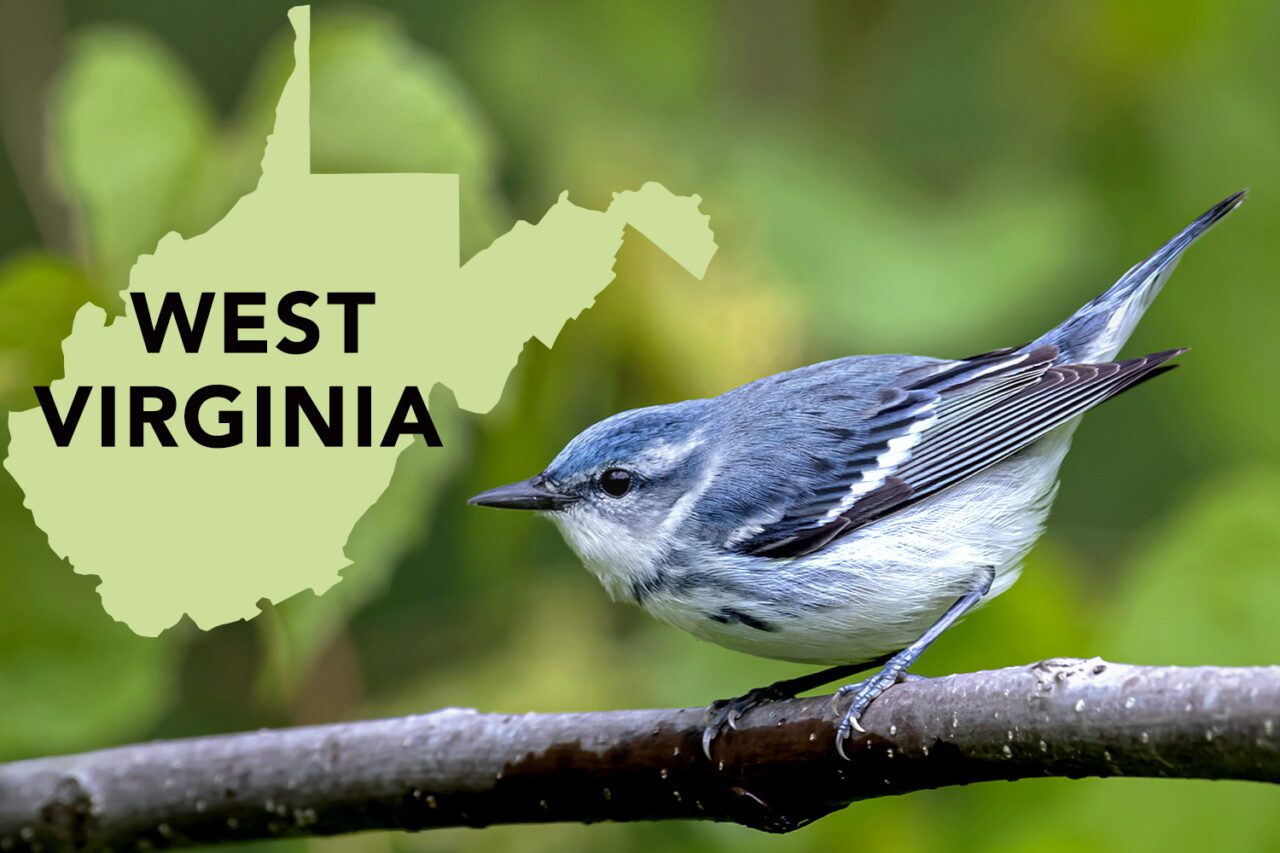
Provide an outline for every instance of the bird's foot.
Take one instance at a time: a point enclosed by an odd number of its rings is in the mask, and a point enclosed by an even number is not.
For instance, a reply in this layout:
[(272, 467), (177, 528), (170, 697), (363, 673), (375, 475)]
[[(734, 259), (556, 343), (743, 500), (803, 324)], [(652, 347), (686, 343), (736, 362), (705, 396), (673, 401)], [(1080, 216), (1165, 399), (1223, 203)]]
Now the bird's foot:
[(862, 682), (843, 686), (836, 691), (832, 698), (832, 712), (838, 714), (840, 701), (853, 693), (853, 698), (848, 707), (840, 717), (836, 738), (836, 748), (839, 755), (846, 760), (850, 760), (845, 751), (845, 743), (851, 736), (853, 731), (866, 732), (860, 723), (860, 718), (870, 704), (890, 687), (900, 682), (926, 680), (924, 676), (914, 675), (891, 665), (886, 667), (874, 676)]
[(777, 683), (763, 687), (754, 689), (741, 696), (713, 702), (707, 709), (704, 721), (705, 726), (702, 738), (702, 749), (708, 760), (712, 759), (711, 749), (713, 741), (727, 728), (736, 730), (736, 723), (743, 715), (760, 706), (793, 698), (795, 693), (781, 688)]

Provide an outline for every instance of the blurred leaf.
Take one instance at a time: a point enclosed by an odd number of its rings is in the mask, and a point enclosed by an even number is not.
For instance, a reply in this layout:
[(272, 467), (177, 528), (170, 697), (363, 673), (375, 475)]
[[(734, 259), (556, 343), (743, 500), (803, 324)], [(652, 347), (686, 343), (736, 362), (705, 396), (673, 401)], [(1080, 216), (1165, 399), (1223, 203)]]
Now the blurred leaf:
[(36, 405), (32, 385), (46, 385), (62, 375), (62, 339), (69, 335), (76, 310), (92, 298), (92, 288), (81, 272), (60, 259), (34, 252), (14, 257), (0, 266), (0, 409), (25, 409)]
[(506, 215), (495, 189), (494, 144), (486, 125), (453, 75), (439, 61), (408, 39), (390, 17), (354, 11), (318, 18), (312, 41), (312, 170), (318, 173), (377, 173), (422, 172), (456, 173), (461, 176), (460, 209), (465, 255), (491, 242)]
[[(1045, 330), (1025, 320), (1028, 308), (1053, 297), (1054, 265), (1073, 258), (1063, 249), (1064, 240), (1088, 233), (1088, 210), (1072, 185), (1050, 174), (1024, 174), (1015, 169), (982, 175), (946, 199), (936, 199), (844, 150), (830, 153), (811, 141), (761, 133), (750, 143), (736, 146), (730, 156), (731, 184), (727, 189), (743, 209), (752, 211), (753, 248), (787, 277), (794, 293), (807, 302), (813, 329), (842, 352), (914, 352), (962, 355), (969, 351), (1019, 344)], [(1074, 304), (1082, 304), (1106, 287), (1106, 281), (1077, 291)]]
[(1112, 597), (1099, 639), (1100, 654), (1110, 659), (1155, 664), (1202, 665), (1268, 665), (1280, 660), (1280, 640), (1275, 633), (1276, 589), (1280, 579), (1277, 556), (1280, 552), (1280, 471), (1269, 469), (1237, 472), (1202, 484), (1188, 504), (1159, 526), (1124, 576), (1124, 586)]
[(74, 42), (52, 103), (53, 162), (64, 189), (79, 213), (90, 257), (107, 297), (125, 286), (128, 271), (139, 255), (152, 251), (159, 238), (173, 227), (173, 212), (188, 182), (208, 155), (212, 131), (209, 107), (183, 67), (154, 39), (137, 31), (110, 28), (93, 30)]
[[(0, 542), (5, 547), (0, 572), (0, 761), (98, 747), (141, 737), (168, 706), (173, 696), (175, 651), (182, 642), (179, 630), (156, 639), (142, 638), (106, 615), (95, 591), (97, 579), (76, 574), (48, 548), (47, 541), (23, 506), (20, 490), (6, 473), (0, 476)], [(7, 417), (0, 420), (0, 447), (8, 447)]]
[(221, 127), (215, 125), (211, 107), (186, 70), (164, 45), (143, 31), (109, 28), (89, 29), (74, 42), (52, 102), (54, 167), (63, 188), (81, 218), (85, 247), (98, 284), (99, 300), (111, 305), (115, 292), (125, 287), (129, 270), (140, 255), (150, 253), (162, 235), (175, 230), (187, 237), (201, 233), (219, 221), (237, 200), (257, 186), (266, 137), (273, 124), (276, 103), (292, 65), (291, 50), (273, 50), (259, 67), (236, 116)]

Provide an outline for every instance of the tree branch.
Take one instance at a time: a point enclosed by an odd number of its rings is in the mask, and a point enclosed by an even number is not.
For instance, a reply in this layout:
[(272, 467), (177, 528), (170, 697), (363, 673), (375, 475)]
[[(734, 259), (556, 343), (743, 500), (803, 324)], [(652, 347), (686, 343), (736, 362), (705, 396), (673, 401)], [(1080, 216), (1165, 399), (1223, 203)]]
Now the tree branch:
[(0, 764), (0, 850), (88, 849), (146, 843), (158, 847), (241, 841), (258, 838), (521, 822), (681, 819), (733, 821), (768, 831), (789, 831), (858, 800), (949, 785), (1027, 777), (1142, 776), (1280, 781), (1280, 668), (1142, 667), (1092, 661), (1062, 660), (897, 685), (872, 704), (862, 721), (869, 733), (850, 744), (850, 763), (837, 758), (828, 696), (779, 703), (751, 713), (715, 742), (713, 762), (700, 752), (701, 709), (500, 716), (453, 708), (419, 716), (135, 745), (79, 755)]

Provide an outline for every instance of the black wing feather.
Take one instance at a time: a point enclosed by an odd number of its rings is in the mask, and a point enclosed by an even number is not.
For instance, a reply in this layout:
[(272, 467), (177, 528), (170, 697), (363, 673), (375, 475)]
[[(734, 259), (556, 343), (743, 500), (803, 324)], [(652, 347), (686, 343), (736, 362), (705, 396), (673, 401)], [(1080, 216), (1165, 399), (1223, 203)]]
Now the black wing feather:
[[(1028, 352), (995, 351), (919, 377), (904, 377), (906, 384), (882, 392), (882, 406), (868, 420), (862, 441), (848, 448), (829, 485), (814, 490), (786, 510), (782, 517), (739, 546), (744, 553), (772, 557), (796, 557), (821, 549), (837, 537), (929, 497), (1014, 454), (1098, 403), (1173, 367), (1165, 362), (1186, 350), (1175, 349), (1117, 363), (1055, 365), (1058, 352), (1054, 346), (1042, 346)], [(895, 439), (907, 440), (918, 433), (904, 457), (878, 468)], [(870, 486), (859, 495), (858, 484)]]
[(1049, 344), (1029, 352), (999, 350), (948, 365), (940, 371), (935, 363), (900, 375), (894, 384), (881, 389), (871, 412), (851, 414), (849, 426), (819, 426), (816, 431), (830, 440), (822, 458), (827, 465), (818, 485), (809, 484), (788, 498), (779, 517), (734, 546), (745, 553), (789, 557), (819, 549), (849, 526), (838, 513), (858, 495), (868, 493), (879, 487), (905, 457), (902, 445), (917, 442), (931, 423), (954, 419), (1037, 382), (1057, 356), (1057, 349)]

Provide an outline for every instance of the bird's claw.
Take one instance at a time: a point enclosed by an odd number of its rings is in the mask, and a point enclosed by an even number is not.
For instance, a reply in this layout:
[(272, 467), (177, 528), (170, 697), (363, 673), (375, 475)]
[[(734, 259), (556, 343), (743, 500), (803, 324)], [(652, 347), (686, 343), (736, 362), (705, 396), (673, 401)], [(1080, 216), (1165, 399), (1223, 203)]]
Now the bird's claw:
[(836, 735), (836, 749), (842, 759), (850, 760), (845, 750), (845, 744), (854, 731), (865, 735), (866, 731), (859, 720), (870, 704), (890, 687), (902, 681), (925, 680), (924, 677), (886, 669), (866, 681), (841, 687), (837, 690), (832, 699), (833, 711), (838, 711), (839, 700), (850, 694), (855, 694), (849, 705), (841, 716)]
[(712, 743), (726, 728), (737, 731), (739, 720), (754, 708), (790, 697), (783, 695), (771, 687), (766, 687), (753, 690), (741, 696), (725, 700), (718, 700), (708, 707), (704, 722), (704, 730), (702, 738), (702, 749), (708, 760), (712, 760)]
[(714, 729), (709, 726), (704, 728), (701, 740), (702, 750), (709, 760), (711, 760), (711, 748), (715, 733)]
[(836, 744), (836, 750), (841, 759), (848, 761), (852, 760), (845, 751), (844, 745), (849, 735), (847, 728), (843, 723), (837, 733)]
[[(836, 747), (840, 757), (849, 760), (844, 746), (855, 732), (866, 733), (859, 720), (870, 703), (898, 681), (919, 680), (923, 678), (888, 666), (867, 681), (841, 686), (832, 697), (832, 713), (839, 717)], [(793, 694), (779, 683), (750, 691), (742, 696), (714, 702), (707, 708), (701, 742), (702, 749), (708, 760), (712, 760), (712, 747), (715, 739), (727, 729), (738, 731), (738, 722), (753, 709), (777, 701), (792, 698)], [(848, 709), (840, 713), (840, 701), (854, 693)]]

